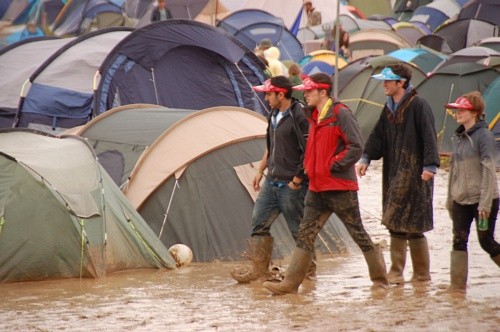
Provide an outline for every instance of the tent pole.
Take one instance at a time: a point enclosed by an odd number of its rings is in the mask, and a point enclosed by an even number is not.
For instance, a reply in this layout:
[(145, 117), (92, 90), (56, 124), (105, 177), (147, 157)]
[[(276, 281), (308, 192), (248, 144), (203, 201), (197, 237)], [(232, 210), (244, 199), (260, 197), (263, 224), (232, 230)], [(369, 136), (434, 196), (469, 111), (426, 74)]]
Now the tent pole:
[(335, 30), (335, 58), (334, 79), (334, 83), (333, 87), (334, 99), (336, 101), (338, 97), (338, 84), (339, 80), (338, 75), (338, 57), (339, 53), (340, 25), (339, 15), (340, 7), (340, 0), (337, 0), (336, 4), (336, 8), (337, 12), (336, 11)]
[(154, 68), (151, 68), (152, 78), (155, 95), (156, 101), (157, 106), (158, 105), (160, 105), (159, 102), (158, 93), (156, 83), (154, 71)]
[(178, 180), (177, 178), (169, 201), (167, 209), (164, 215), (164, 219), (159, 233), (158, 238), (162, 239), (161, 238), (161, 237), (168, 214), (168, 213), (170, 209), (174, 194), (176, 190), (179, 186), (178, 184)]
[[(445, 109), (444, 115), (442, 128), (441, 133), (441, 138), (440, 138), (438, 146), (440, 151), (441, 151), (442, 143), (443, 143), (444, 135), (446, 128), (446, 121), (448, 117), (447, 115), (447, 111)], [(450, 104), (453, 93), (454, 87), (454, 83), (452, 83), (448, 99), (448, 104), (449, 102)], [(438, 138), (439, 140), (439, 137)]]

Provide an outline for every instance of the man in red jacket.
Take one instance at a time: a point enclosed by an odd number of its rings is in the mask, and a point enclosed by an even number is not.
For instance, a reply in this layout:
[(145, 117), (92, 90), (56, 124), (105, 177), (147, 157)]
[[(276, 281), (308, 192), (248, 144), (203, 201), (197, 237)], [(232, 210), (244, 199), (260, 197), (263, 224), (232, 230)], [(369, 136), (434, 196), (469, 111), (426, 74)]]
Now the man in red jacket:
[(332, 89), (332, 82), (329, 76), (323, 73), (317, 73), (304, 80), (302, 84), (294, 87), (295, 90), (302, 90), (308, 106), (305, 110), (309, 125), (309, 135), (306, 147), (304, 163), (304, 170), (309, 179), (309, 189), (306, 195), (304, 216), (299, 228), (299, 233), (289, 266), (286, 271), (284, 280), (280, 283), (272, 282), (266, 282), (262, 285), (274, 294), (279, 295), (289, 293), (296, 293), (307, 271), (312, 259), (315, 239), (331, 214), (335, 213), (343, 223), (350, 235), (362, 251), (368, 265), (370, 277), (373, 283), (372, 289), (384, 289), (388, 287), (385, 264), (380, 250), (376, 248), (363, 226), (360, 214), (357, 193), (358, 188), (355, 165), (363, 153), (363, 141), (357, 121), (347, 106), (333, 100), (330, 96)]

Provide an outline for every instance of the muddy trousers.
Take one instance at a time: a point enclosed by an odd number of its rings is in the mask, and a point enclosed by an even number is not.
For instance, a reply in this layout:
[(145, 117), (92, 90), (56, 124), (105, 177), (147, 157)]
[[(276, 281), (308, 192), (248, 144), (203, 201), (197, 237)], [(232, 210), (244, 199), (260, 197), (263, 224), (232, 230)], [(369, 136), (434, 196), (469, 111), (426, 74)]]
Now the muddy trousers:
[[(477, 229), (478, 215), (478, 204), (466, 205), (457, 204), (454, 200), (452, 207), (451, 215), (453, 222), (453, 250), (460, 251), (467, 251), (468, 240), (473, 220), (476, 220), (476, 229)], [(498, 265), (500, 254), (500, 245), (494, 238), (495, 226), (499, 209), (499, 199), (497, 198), (492, 201), (490, 213), (488, 220), (488, 229), (484, 231), (477, 230), (477, 232), (480, 245), (484, 251), (486, 251), (495, 262)]]
[(299, 227), (299, 232), (297, 240), (297, 247), (313, 253), (316, 237), (332, 213), (335, 213), (343, 223), (351, 237), (364, 253), (374, 249), (374, 244), (364, 228), (360, 215), (358, 197), (356, 191), (338, 191), (314, 192), (309, 190), (306, 195), (304, 217)]

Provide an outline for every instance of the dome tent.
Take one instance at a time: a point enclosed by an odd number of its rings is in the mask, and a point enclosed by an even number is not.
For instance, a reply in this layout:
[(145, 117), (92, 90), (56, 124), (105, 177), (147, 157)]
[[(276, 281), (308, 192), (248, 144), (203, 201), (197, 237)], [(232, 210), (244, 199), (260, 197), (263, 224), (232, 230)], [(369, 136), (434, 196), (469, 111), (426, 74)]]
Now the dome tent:
[(174, 268), (175, 264), (167, 249), (152, 232), (149, 227), (134, 209), (98, 163), (90, 145), (76, 136), (57, 137), (26, 129), (0, 130), (0, 221), (0, 282), (12, 282), (81, 277), (102, 277), (112, 272), (130, 269), (149, 268)]
[(264, 72), (264, 65), (253, 52), (245, 47), (236, 39), (227, 33), (202, 23), (185, 20), (165, 20), (148, 25), (136, 30), (119, 43), (108, 56), (99, 70), (101, 79), (95, 94), (95, 114), (100, 114), (116, 106), (137, 103), (147, 103), (170, 107), (196, 110), (221, 105), (244, 107), (262, 113), (267, 113), (265, 104), (252, 89), (252, 86), (262, 84), (266, 78)]

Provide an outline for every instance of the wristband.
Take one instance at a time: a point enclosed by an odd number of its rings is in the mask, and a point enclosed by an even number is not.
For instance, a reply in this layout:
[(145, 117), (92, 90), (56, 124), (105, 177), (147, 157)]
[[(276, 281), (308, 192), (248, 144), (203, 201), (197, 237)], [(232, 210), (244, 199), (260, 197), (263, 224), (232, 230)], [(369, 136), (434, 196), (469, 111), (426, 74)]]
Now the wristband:
[(257, 173), (263, 175), (263, 170), (259, 169), (257, 169)]

